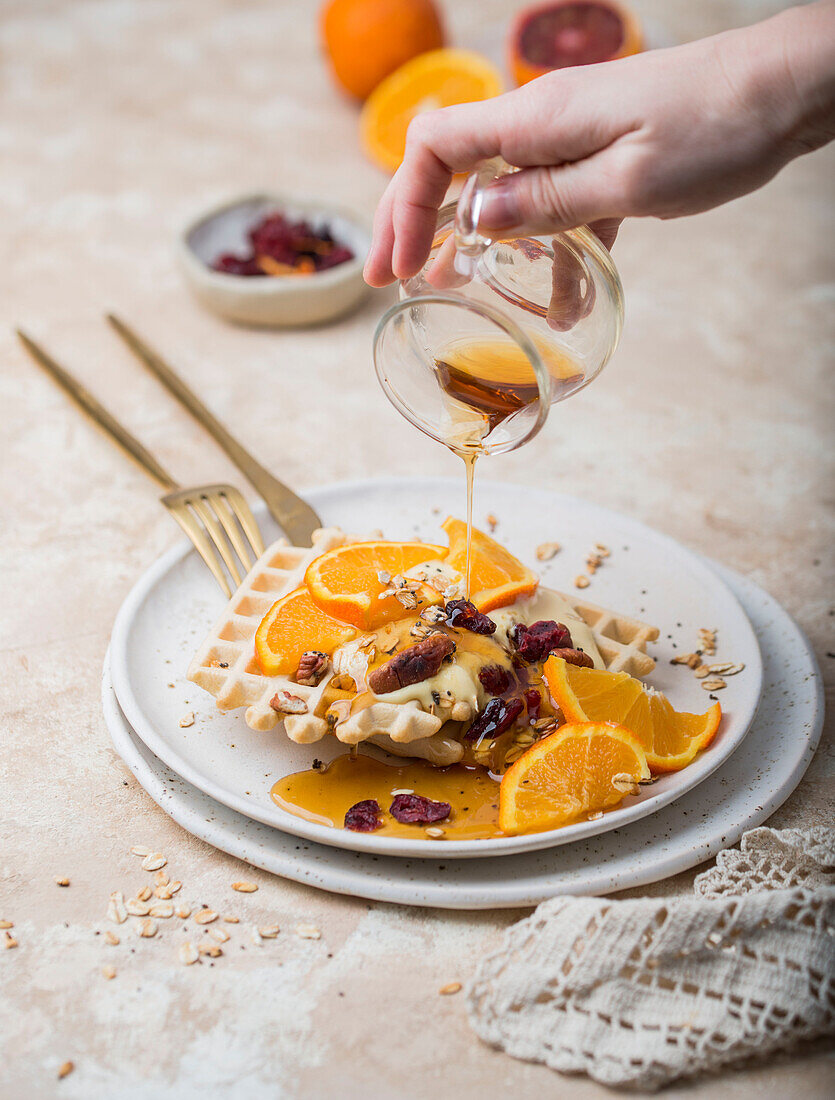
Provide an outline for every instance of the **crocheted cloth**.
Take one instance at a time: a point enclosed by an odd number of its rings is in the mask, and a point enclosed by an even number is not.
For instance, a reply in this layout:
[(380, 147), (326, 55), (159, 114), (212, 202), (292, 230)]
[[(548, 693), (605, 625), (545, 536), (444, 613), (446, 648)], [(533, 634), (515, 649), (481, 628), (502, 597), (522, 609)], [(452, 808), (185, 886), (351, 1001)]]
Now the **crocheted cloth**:
[(717, 1069), (751, 1057), (764, 1058), (797, 1042), (835, 1032), (835, 830), (816, 828), (807, 831), (760, 828), (744, 835), (739, 849), (721, 853), (714, 868), (696, 877), (695, 898), (613, 901), (591, 898), (556, 898), (541, 904), (533, 915), (508, 929), (498, 950), (483, 959), (468, 993), (469, 1021), (481, 1038), (518, 1058), (541, 1062), (563, 1072), (584, 1072), (604, 1084), (655, 1090), (675, 1079)]

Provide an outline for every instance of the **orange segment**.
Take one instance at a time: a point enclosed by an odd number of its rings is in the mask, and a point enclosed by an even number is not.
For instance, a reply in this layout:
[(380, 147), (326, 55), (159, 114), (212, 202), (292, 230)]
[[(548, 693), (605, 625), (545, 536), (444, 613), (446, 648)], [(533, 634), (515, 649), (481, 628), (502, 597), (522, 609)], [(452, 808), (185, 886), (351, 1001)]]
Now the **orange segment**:
[[(538, 577), (491, 537), (474, 528), (472, 535), (471, 600), (481, 611), (486, 612), (513, 603), (517, 598), (533, 593), (538, 585)], [(464, 575), (466, 571), (466, 522), (449, 516), (442, 525), (449, 538), (450, 544), (447, 563)]]
[(666, 772), (679, 770), (691, 762), (714, 738), (721, 720), (721, 707), (718, 702), (703, 715), (676, 711), (663, 694), (647, 690), (642, 683), (625, 673), (613, 673), (569, 665), (560, 658), (550, 657), (545, 665), (544, 674), (554, 700), (568, 721), (616, 721), (632, 731), (644, 749), (649, 765), (653, 772)]
[(583, 815), (604, 810), (618, 804), (632, 785), (650, 778), (650, 771), (641, 745), (629, 730), (613, 723), (569, 723), (534, 745), (507, 770), (500, 784), (499, 824), (503, 832), (509, 835), (542, 831), (560, 827), (575, 821)]
[(398, 168), (404, 156), (408, 126), (416, 114), (452, 105), (491, 98), (502, 91), (502, 77), (492, 64), (476, 53), (454, 49), (440, 49), (423, 53), (402, 65), (377, 86), (364, 105), (360, 121), (361, 139), (369, 156), (382, 167), (393, 172)]
[(273, 605), (264, 617), (255, 635), (255, 655), (262, 672), (267, 676), (292, 675), (296, 672), (301, 655), (307, 650), (319, 650), (330, 655), (341, 645), (355, 637), (357, 632), (354, 628), (336, 620), (316, 606), (305, 588), (300, 587), (283, 597)]
[(544, 674), (552, 695), (567, 722), (610, 721), (624, 724), (627, 715), (643, 692), (643, 684), (624, 672), (614, 673), (571, 665), (560, 658), (552, 657), (545, 663)]
[(408, 608), (393, 595), (380, 599), (381, 594), (390, 586), (386, 577), (393, 578), (424, 562), (447, 557), (446, 547), (422, 543), (366, 542), (337, 547), (314, 560), (305, 573), (305, 583), (315, 603), (326, 613), (364, 630), (372, 630), (431, 604), (440, 604), (443, 598), (433, 589), (423, 585), (416, 594), (418, 601), (417, 608)]

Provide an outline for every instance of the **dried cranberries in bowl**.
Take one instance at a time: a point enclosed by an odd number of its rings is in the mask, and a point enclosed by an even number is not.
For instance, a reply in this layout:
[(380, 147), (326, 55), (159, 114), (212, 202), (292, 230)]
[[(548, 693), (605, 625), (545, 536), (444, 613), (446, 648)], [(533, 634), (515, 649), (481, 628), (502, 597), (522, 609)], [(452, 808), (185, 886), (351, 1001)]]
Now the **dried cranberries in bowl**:
[(294, 222), (277, 210), (264, 216), (248, 231), (249, 251), (244, 255), (227, 252), (222, 253), (210, 264), (213, 270), (223, 273), (246, 277), (312, 274), (333, 268), (354, 258), (352, 250), (334, 238), (329, 227), (315, 228), (306, 218)]

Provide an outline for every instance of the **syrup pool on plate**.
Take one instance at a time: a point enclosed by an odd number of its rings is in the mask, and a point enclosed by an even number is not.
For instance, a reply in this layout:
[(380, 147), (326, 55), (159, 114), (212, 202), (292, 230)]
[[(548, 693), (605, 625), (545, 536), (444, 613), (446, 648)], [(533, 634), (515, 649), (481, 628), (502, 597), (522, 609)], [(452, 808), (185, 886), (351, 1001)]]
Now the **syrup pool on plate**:
[(271, 798), (281, 809), (312, 822), (342, 829), (347, 810), (356, 803), (369, 799), (376, 799), (382, 810), (382, 826), (372, 834), (412, 838), (421, 836), (425, 830), (420, 824), (400, 824), (387, 812), (397, 792), (415, 793), (439, 802), (448, 802), (452, 807), (449, 819), (438, 823), (445, 839), (470, 840), (503, 836), (498, 824), (499, 785), (484, 768), (456, 765), (440, 768), (422, 760), (413, 759), (400, 764), (388, 764), (363, 753), (347, 753), (337, 757), (328, 765), (292, 774), (278, 781), (271, 790)]

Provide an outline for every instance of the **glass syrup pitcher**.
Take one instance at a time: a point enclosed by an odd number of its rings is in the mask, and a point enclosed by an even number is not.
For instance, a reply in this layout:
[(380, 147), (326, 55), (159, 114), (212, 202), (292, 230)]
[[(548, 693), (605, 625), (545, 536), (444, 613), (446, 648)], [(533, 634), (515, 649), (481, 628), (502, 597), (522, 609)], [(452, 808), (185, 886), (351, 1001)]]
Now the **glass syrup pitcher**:
[(390, 401), (414, 425), (467, 460), (469, 474), (478, 455), (508, 452), (531, 440), (543, 426), (551, 406), (588, 385), (608, 362), (619, 340), (623, 319), (623, 294), (620, 278), (607, 250), (586, 226), (546, 236), (517, 236), (510, 229), (498, 240), (478, 232), (485, 187), (512, 168), (492, 159), (467, 178), (457, 203), (449, 203), (439, 211), (431, 253), (419, 274), (400, 283), (400, 300), (386, 311), (376, 329), (372, 348), (377, 376)]

